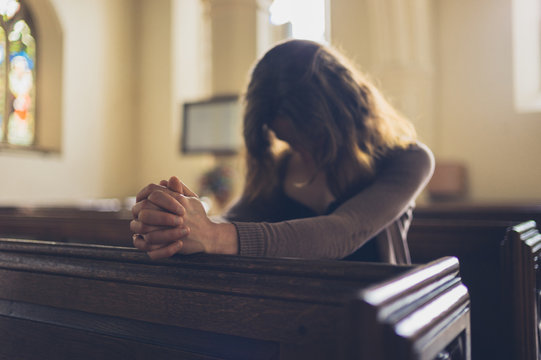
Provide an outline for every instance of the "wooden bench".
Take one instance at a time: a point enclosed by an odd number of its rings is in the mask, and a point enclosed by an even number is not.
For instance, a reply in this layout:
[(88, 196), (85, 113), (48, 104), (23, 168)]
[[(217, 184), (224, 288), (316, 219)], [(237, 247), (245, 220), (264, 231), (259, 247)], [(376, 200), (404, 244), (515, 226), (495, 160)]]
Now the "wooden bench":
[(38, 239), (48, 241), (96, 244), (116, 246), (132, 246), (132, 239), (129, 224), (131, 220), (131, 213), (127, 211), (105, 211), (83, 210), (78, 208), (60, 207), (41, 208), (21, 207), (0, 208), (0, 236), (30, 239)]
[(503, 245), (504, 251), (508, 256), (504, 257), (506, 272), (504, 276), (504, 291), (511, 296), (506, 297), (506, 306), (512, 309), (511, 315), (506, 320), (510, 331), (513, 359), (521, 359), (536, 360), (541, 357), (539, 341), (540, 341), (540, 333), (541, 317), (539, 313), (541, 302), (541, 275), (540, 271), (541, 245), (541, 237), (534, 221), (522, 223), (509, 229)]
[(541, 224), (541, 203), (505, 203), (495, 204), (483, 203), (463, 202), (445, 203), (441, 203), (419, 204), (414, 211), (414, 217), (417, 219), (436, 219), (441, 220), (445, 219), (454, 220), (477, 220), (508, 221), (523, 222), (533, 220), (538, 224)]
[(127, 248), (2, 239), (0, 243), (0, 358), (19, 359), (169, 359), (399, 359), (470, 358), (469, 296), (459, 277), (459, 266), (456, 258), (447, 257), (423, 266), (397, 266), (382, 264), (255, 258), (232, 256), (194, 255), (153, 262), (140, 252)]
[[(510, 238), (508, 232), (518, 221), (506, 221), (422, 218), (416, 217), (412, 223), (408, 236), (408, 242), (413, 262), (423, 263), (444, 256), (455, 256), (460, 260), (463, 282), (469, 288), (472, 304), (472, 355), (474, 359), (534, 359), (522, 355), (523, 352), (536, 352), (537, 342), (532, 342), (533, 332), (538, 333), (537, 326), (533, 324), (537, 318), (537, 304), (532, 302), (535, 286), (534, 256), (524, 251), (520, 262), (517, 256), (517, 236)], [(516, 284), (528, 283), (532, 294), (528, 295), (526, 290), (518, 291)], [(516, 229), (535, 227), (535, 223), (530, 222)], [(524, 333), (530, 333), (529, 340), (521, 339)], [(525, 317), (531, 320), (516, 322)]]

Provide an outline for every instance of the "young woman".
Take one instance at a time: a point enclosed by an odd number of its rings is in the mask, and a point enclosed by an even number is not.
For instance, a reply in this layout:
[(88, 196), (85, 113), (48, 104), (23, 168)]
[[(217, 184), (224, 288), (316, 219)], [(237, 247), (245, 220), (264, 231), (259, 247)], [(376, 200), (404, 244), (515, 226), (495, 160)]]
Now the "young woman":
[(225, 222), (212, 221), (206, 215), (196, 195), (174, 177), (157, 185), (151, 184), (139, 193), (134, 207), (131, 228), (134, 233), (134, 245), (154, 258), (166, 257), (178, 253), (204, 252), (261, 256), (348, 259), (375, 261), (408, 262), (406, 236), (415, 199), (427, 183), (433, 171), (434, 161), (429, 149), (418, 142), (412, 125), (395, 111), (369, 82), (332, 49), (311, 41), (292, 40), (280, 44), (268, 51), (254, 67), (245, 96), (244, 137), (246, 148), (247, 173), (243, 196), (224, 216)]

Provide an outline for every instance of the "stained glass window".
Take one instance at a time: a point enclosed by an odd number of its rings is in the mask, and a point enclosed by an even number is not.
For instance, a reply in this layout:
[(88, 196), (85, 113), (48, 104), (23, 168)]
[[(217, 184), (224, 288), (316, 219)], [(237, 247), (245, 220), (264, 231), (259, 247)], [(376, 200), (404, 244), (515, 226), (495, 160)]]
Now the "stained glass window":
[(33, 145), (35, 140), (36, 66), (36, 42), (32, 19), (22, 0), (0, 0), (0, 141), (0, 145), (29, 146)]

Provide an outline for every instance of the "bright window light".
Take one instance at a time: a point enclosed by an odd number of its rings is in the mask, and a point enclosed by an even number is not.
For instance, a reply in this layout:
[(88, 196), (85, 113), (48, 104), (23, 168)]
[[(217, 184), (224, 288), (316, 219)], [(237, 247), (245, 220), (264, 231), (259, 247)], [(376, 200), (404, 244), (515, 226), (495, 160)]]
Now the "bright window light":
[(514, 85), (515, 107), (518, 112), (541, 112), (541, 5), (541, 0), (512, 0), (512, 8), (513, 50), (514, 72)]
[(312, 40), (322, 42), (326, 41), (326, 27), (325, 0), (274, 0), (270, 8), (271, 19), (271, 23), (275, 25), (282, 25), (286, 23), (291, 23), (292, 38)]

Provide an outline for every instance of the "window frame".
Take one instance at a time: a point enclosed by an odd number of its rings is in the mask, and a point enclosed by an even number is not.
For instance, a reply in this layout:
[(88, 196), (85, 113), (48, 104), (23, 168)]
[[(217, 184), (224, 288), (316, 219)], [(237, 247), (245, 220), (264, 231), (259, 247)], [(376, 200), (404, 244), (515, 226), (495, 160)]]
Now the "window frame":
[[(16, 14), (4, 24), (11, 25), (22, 19), (31, 30), (32, 37), (34, 38), (36, 50), (33, 75), (34, 95), (33, 103), (34, 127), (34, 134), (32, 142), (27, 145), (12, 144), (8, 141), (7, 134), (7, 130), (9, 126), (9, 115), (11, 112), (11, 108), (10, 104), (13, 100), (13, 96), (8, 88), (8, 84), (10, 60), (7, 59), (9, 56), (9, 41), (6, 42), (6, 78), (6, 83), (1, 86), (6, 86), (6, 96), (4, 108), (0, 110), (5, 117), (1, 125), (4, 131), (3, 138), (0, 138), (0, 150), (12, 149), (17, 150), (23, 150), (42, 151), (37, 144), (39, 136), (38, 131), (38, 113), (37, 109), (38, 99), (38, 73), (39, 61), (38, 48), (39, 38), (33, 12), (29, 5), (23, 0), (18, 0), (20, 7)], [(6, 32), (6, 39), (9, 35), (9, 25), (4, 28)]]
[(512, 30), (513, 70), (514, 92), (514, 103), (516, 111), (520, 113), (541, 112), (541, 0), (512, 0)]

